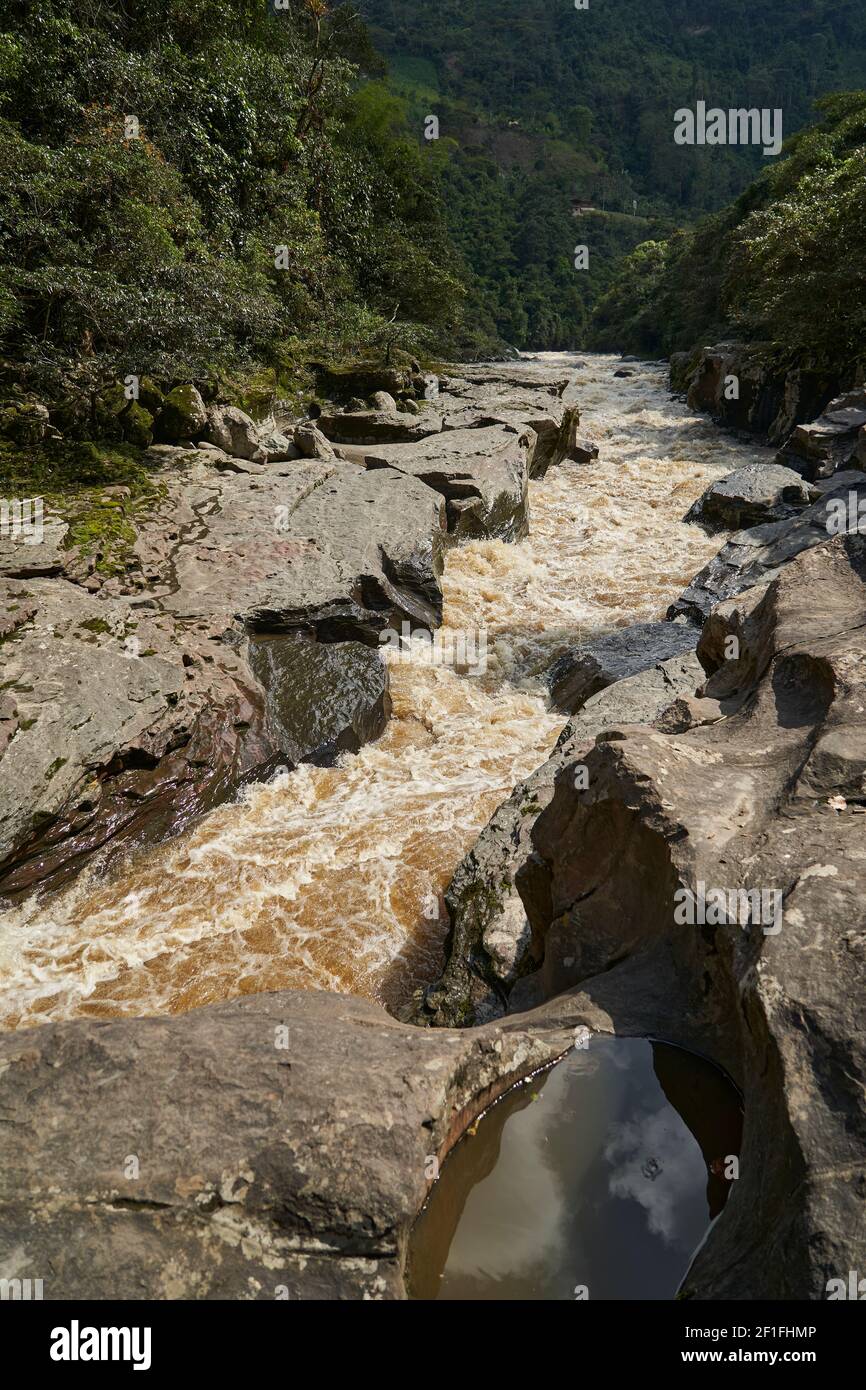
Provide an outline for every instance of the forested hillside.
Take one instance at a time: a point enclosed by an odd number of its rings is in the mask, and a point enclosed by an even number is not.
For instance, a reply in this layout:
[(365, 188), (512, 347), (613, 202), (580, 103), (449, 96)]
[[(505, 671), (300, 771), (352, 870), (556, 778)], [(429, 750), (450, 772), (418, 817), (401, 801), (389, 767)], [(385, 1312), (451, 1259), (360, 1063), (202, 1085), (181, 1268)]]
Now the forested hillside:
[(665, 241), (642, 244), (624, 264), (616, 284), (596, 308), (589, 336), (593, 346), (651, 353), (690, 349), (697, 341), (732, 336), (768, 342), (794, 359), (808, 357), (832, 368), (841, 368), (865, 356), (866, 345), (866, 91), (829, 97), (820, 102), (820, 122), (793, 138), (782, 161), (773, 164), (728, 208)]
[[(376, 46), (388, 55), (393, 86), (404, 95), (419, 134), (426, 113), (439, 114), (448, 224), (482, 286), (489, 311), (504, 337), (525, 347), (572, 347), (582, 343), (589, 312), (627, 251), (732, 201), (766, 163), (759, 149), (748, 147), (687, 148), (673, 144), (673, 111), (703, 98), (711, 105), (782, 108), (786, 136), (813, 119), (813, 101), (823, 93), (861, 87), (866, 79), (866, 37), (861, 0), (724, 0), (723, 4), (677, 0), (594, 0), (582, 11), (566, 0), (447, 0), (421, 7), (401, 0), (360, 0)], [(590, 273), (574, 275), (571, 252), (578, 242), (591, 246)], [(599, 212), (572, 218), (573, 199), (593, 203)]]

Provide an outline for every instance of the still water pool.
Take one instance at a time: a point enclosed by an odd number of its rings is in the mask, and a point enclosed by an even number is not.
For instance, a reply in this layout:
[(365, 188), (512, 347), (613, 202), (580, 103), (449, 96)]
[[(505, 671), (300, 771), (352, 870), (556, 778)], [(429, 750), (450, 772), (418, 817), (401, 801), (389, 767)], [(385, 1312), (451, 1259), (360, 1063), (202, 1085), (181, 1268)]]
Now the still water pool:
[(740, 1095), (724, 1073), (701, 1057), (663, 1042), (596, 1036), (541, 1075), (511, 1090), (487, 1112), (451, 1153), (415, 1226), (411, 1240), (408, 1276), (410, 1295), (416, 1299), (555, 1300), (576, 1299), (656, 1300), (673, 1298), (696, 1249), (726, 1201), (743, 1126)]

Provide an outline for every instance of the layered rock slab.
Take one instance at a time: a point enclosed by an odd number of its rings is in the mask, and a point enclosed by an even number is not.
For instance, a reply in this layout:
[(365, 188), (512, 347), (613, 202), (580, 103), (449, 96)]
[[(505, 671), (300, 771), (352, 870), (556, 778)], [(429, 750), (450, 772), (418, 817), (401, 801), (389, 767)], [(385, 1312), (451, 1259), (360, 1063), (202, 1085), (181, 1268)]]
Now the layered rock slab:
[(498, 425), (487, 428), (451, 430), (414, 444), (395, 444), (349, 451), (346, 455), (369, 470), (390, 469), (421, 482), (445, 499), (448, 532), (458, 542), (480, 538), (496, 538), (508, 541), (520, 540), (528, 532), (528, 458), (534, 439), (530, 429)]
[(554, 383), (540, 381), (529, 368), (529, 364), (520, 363), (511, 370), (506, 363), (490, 368), (461, 369), (460, 377), (450, 378), (442, 402), (444, 431), (487, 428), (495, 425), (506, 425), (518, 430), (531, 429), (534, 437), (530, 443), (527, 466), (530, 477), (542, 477), (549, 467), (573, 457), (584, 459), (594, 446), (578, 440), (579, 412), (577, 406), (562, 399), (569, 379)]
[[(4, 697), (0, 722), (0, 897), (16, 898), (38, 887), (57, 887), (97, 853), (104, 862), (127, 849), (179, 830), (253, 776), (266, 776), (272, 766), (304, 760), (325, 761), (381, 733), (389, 711), (386, 670), (375, 648), (380, 630), (408, 621), (423, 627), (439, 624), (443, 503), (422, 483), (389, 470), (368, 474), (347, 463), (285, 463), (263, 478), (258, 463), (237, 461), (243, 471), (221, 471), (221, 452), (162, 447), (162, 494), (141, 526), (127, 574), (102, 581), (97, 597), (64, 576), (6, 580), (2, 597)], [(249, 664), (250, 633), (284, 634), (292, 649), (259, 673), (275, 685), (268, 691)], [(61, 549), (58, 561), (73, 574), (80, 556)]]
[(426, 1196), (439, 1160), (485, 1104), (508, 1084), (548, 1063), (569, 1045), (561, 1027), (531, 1031), (518, 1024), (475, 1035), (406, 1028), (370, 1002), (327, 994), (290, 991), (242, 999), (177, 1017), (55, 1024), (0, 1039), (0, 1106), (6, 1122), (0, 1131), (0, 1278), (43, 1277), (45, 1299), (376, 1299), (405, 1297), (402, 1272), (409, 1229)]
[(846, 515), (845, 529), (857, 527), (860, 503), (866, 504), (866, 476), (854, 470), (837, 474), (819, 486), (820, 500), (804, 508), (793, 517), (743, 530), (735, 534), (695, 577), (667, 612), (668, 619), (684, 617), (700, 626), (714, 605), (750, 588), (773, 579), (789, 562), (808, 549), (820, 545), (839, 530), (837, 515), (843, 509)]

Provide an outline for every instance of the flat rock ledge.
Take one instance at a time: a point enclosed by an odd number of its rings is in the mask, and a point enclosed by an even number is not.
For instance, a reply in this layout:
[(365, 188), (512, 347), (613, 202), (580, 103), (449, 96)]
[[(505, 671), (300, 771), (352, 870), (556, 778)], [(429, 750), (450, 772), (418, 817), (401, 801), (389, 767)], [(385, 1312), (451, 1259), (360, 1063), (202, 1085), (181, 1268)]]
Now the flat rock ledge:
[(265, 778), (276, 765), (327, 761), (381, 734), (391, 710), (386, 668), (377, 649), (380, 631), (404, 622), (431, 630), (441, 621), (445, 502), (422, 482), (389, 469), (369, 472), (339, 460), (287, 461), (261, 476), (254, 461), (226, 468), (221, 452), (160, 446), (161, 492), (150, 513), (138, 522), (137, 540), (124, 575), (103, 578), (78, 551), (59, 548), (55, 528), (47, 528), (42, 545), (0, 544), (0, 624), (4, 667), (0, 730), (0, 896), (9, 900), (61, 885), (96, 854), (103, 868), (120, 853), (174, 833), (252, 778)]
[(242, 999), (177, 1017), (57, 1024), (3, 1037), (0, 1052), (0, 1278), (43, 1278), (45, 1299), (389, 1299), (405, 1297), (403, 1273), (409, 1231), (431, 1185), (433, 1169), (464, 1129), (500, 1091), (565, 1052), (572, 1041), (561, 1021), (531, 1030), (513, 1023), (476, 1033), (418, 1030), (398, 1023), (376, 1005), (338, 995), (289, 991)]

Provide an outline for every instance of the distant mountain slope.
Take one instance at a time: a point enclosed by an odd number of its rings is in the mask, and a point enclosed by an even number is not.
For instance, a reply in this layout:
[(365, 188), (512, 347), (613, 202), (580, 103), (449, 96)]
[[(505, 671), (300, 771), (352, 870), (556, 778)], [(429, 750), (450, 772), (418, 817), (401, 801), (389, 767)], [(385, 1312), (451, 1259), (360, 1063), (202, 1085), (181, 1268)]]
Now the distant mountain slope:
[[(401, 0), (359, 0), (376, 46), (389, 57), (392, 84), (407, 101), (411, 121), (420, 134), (426, 114), (438, 115), (443, 163), (451, 231), (478, 279), (485, 311), (501, 334), (524, 347), (572, 347), (582, 343), (590, 310), (609, 286), (620, 260), (640, 242), (723, 206), (737, 196), (767, 161), (754, 147), (684, 148), (673, 143), (674, 110), (705, 99), (710, 105), (781, 108), (786, 136), (812, 120), (814, 99), (824, 93), (866, 86), (866, 35), (862, 0), (634, 0), (590, 0), (586, 11), (565, 0), (445, 0), (421, 6)], [(574, 200), (589, 202), (630, 220), (571, 218)], [(583, 240), (591, 245), (590, 271), (581, 276), (572, 269), (573, 246)], [(654, 227), (632, 219), (636, 201), (638, 216), (654, 219)]]
[(588, 338), (592, 346), (651, 353), (690, 349), (696, 342), (734, 336), (767, 344), (773, 353), (793, 362), (814, 364), (841, 373), (866, 359), (866, 90), (821, 99), (818, 124), (795, 135), (781, 160), (775, 161), (734, 203), (666, 241), (645, 243), (623, 262), (614, 285), (595, 308)]

